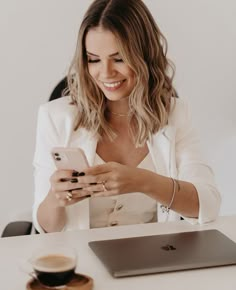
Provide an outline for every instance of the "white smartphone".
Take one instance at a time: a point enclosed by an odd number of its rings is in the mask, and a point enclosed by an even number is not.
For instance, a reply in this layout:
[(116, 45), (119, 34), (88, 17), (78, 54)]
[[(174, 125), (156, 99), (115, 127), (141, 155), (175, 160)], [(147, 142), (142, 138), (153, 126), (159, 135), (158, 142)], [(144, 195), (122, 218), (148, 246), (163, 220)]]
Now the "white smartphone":
[(62, 147), (54, 147), (51, 152), (52, 157), (57, 168), (58, 169), (71, 170), (75, 170), (79, 172), (81, 172), (85, 169), (89, 167), (89, 165), (86, 157), (82, 149), (78, 148)]

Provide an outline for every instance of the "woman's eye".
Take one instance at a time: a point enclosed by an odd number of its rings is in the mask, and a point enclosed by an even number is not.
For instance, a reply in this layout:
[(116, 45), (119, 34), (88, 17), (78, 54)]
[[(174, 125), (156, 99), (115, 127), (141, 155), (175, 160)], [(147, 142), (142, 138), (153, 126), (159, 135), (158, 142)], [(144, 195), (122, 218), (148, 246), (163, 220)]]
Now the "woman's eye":
[(97, 63), (101, 60), (98, 59), (88, 59), (88, 63)]
[(121, 59), (114, 59), (116, 63), (117, 62), (123, 62), (123, 59), (119, 58)]

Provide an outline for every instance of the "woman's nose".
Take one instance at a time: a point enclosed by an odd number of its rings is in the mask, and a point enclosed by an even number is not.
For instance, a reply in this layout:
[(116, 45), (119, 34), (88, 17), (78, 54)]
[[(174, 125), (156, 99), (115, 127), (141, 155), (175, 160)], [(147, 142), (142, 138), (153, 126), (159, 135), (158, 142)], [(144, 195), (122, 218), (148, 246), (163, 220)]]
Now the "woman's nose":
[(108, 61), (107, 62), (103, 62), (101, 65), (100, 69), (100, 73), (103, 78), (106, 78), (114, 76), (115, 72), (115, 71), (112, 64)]

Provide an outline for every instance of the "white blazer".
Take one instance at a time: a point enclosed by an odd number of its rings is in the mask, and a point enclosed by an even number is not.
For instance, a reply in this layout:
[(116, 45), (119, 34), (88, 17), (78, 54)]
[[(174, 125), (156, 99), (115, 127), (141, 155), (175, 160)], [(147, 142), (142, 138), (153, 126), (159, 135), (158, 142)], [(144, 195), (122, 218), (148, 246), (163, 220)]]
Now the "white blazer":
[[(155, 169), (158, 174), (175, 178), (193, 183), (197, 190), (199, 199), (199, 215), (198, 219), (189, 218), (183, 217), (192, 223), (206, 223), (214, 220), (218, 216), (221, 200), (220, 195), (215, 185), (214, 178), (212, 171), (203, 159), (199, 145), (199, 141), (192, 126), (189, 111), (186, 102), (180, 99), (176, 99), (173, 103), (171, 112), (168, 121), (168, 125), (151, 137), (147, 144)], [(35, 187), (33, 211), (33, 221), (36, 228), (39, 232), (43, 231), (37, 220), (37, 211), (40, 204), (48, 193), (50, 186), (49, 178), (55, 170), (55, 166), (50, 155), (52, 147), (64, 146), (73, 147), (79, 147), (83, 149), (90, 165), (94, 164), (95, 156), (96, 152), (97, 140), (91, 133), (84, 129), (73, 130), (76, 117), (76, 107), (70, 104), (70, 97), (64, 97), (40, 106), (38, 116), (36, 140), (36, 147), (34, 159), (34, 165)], [(84, 229), (89, 228), (89, 216), (88, 199), (66, 208), (68, 224), (66, 225), (65, 230), (72, 229)], [(166, 213), (163, 213), (158, 203), (158, 222), (166, 221)], [(178, 214), (171, 210), (168, 220), (175, 220), (181, 218)]]

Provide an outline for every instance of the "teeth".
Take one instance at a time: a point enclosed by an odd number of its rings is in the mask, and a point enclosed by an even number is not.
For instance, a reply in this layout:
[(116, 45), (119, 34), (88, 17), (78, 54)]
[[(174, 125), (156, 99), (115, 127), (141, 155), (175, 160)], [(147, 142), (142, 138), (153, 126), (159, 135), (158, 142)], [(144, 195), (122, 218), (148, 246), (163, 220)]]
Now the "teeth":
[(122, 82), (123, 81), (118, 81), (120, 82), (108, 83), (103, 83), (105, 87), (112, 88), (119, 86)]

